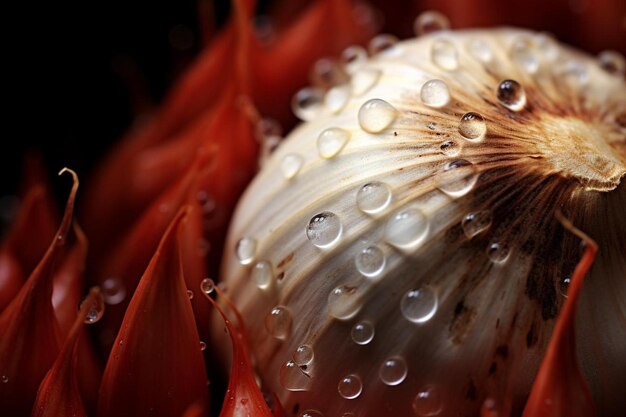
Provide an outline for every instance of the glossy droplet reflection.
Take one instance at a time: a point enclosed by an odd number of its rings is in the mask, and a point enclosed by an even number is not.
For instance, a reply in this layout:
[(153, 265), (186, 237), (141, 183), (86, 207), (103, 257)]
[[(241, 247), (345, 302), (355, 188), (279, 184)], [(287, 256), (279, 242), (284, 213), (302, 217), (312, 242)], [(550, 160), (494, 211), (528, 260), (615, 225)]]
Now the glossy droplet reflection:
[(391, 191), (386, 184), (378, 181), (373, 181), (362, 186), (357, 192), (356, 199), (357, 204), (360, 210), (366, 213), (372, 214), (380, 212), (387, 208), (391, 200)]
[(512, 111), (519, 111), (523, 109), (526, 103), (526, 95), (524, 89), (517, 81), (511, 80), (504, 80), (498, 85), (497, 92), (497, 98), (500, 103)]
[(338, 384), (338, 391), (341, 396), (346, 399), (355, 399), (361, 395), (363, 387), (361, 380), (359, 376), (354, 374), (350, 374), (352, 375), (347, 375), (341, 378)]
[(527, 39), (522, 38), (515, 41), (512, 46), (510, 51), (511, 59), (521, 68), (526, 72), (530, 74), (535, 74), (539, 68), (539, 62), (534, 50), (531, 42)]
[(458, 53), (454, 44), (450, 41), (443, 39), (437, 39), (432, 43), (431, 50), (431, 58), (434, 64), (440, 68), (447, 71), (455, 71), (459, 66), (459, 62)]
[(402, 357), (397, 356), (386, 359), (381, 365), (379, 369), (379, 377), (383, 383), (389, 386), (395, 386), (401, 384), (405, 379), (408, 373), (408, 368), (406, 362)]
[(194, 293), (193, 291), (188, 289), (187, 292), (187, 296), (191, 301), (194, 297)]
[(92, 324), (98, 322), (102, 317), (104, 313), (105, 307), (104, 299), (101, 293), (99, 291), (89, 297), (85, 298), (81, 304), (81, 310), (85, 305), (85, 303), (89, 303), (87, 306), (87, 311), (86, 315), (84, 319), (84, 323), (88, 324)]
[(426, 387), (418, 392), (414, 399), (412, 406), (414, 413), (419, 417), (439, 416), (443, 408), (442, 400), (438, 391), (431, 387)]
[(367, 61), (368, 57), (367, 51), (363, 47), (356, 45), (347, 48), (342, 52), (340, 57), (340, 61), (344, 67), (348, 72), (353, 72), (360, 67)]
[(440, 149), (441, 153), (447, 156), (452, 157), (456, 156), (460, 154), (462, 148), (460, 144), (457, 142), (453, 140), (449, 140), (440, 144)]
[(300, 416), (298, 417), (323, 417), (323, 414), (320, 412), (316, 410), (307, 410), (298, 415)]
[(308, 87), (302, 89), (295, 94), (292, 100), (292, 110), (297, 117), (304, 121), (310, 121), (317, 117), (321, 113), (323, 98), (324, 98), (323, 91), (318, 88)]
[(300, 345), (295, 351), (293, 355), (293, 359), (296, 364), (301, 367), (309, 365), (313, 360), (314, 356), (314, 352), (311, 346), (307, 345)]
[(257, 287), (261, 289), (267, 289), (271, 285), (273, 278), (273, 269), (271, 264), (267, 261), (260, 261), (255, 264), (251, 271), (251, 278)]
[(329, 313), (331, 316), (340, 320), (347, 320), (355, 316), (359, 311), (362, 305), (361, 300), (360, 301), (357, 287), (348, 285), (341, 285), (331, 291), (328, 297), (328, 305)]
[(328, 90), (324, 96), (324, 104), (325, 108), (332, 113), (335, 114), (341, 111), (345, 107), (349, 100), (351, 96), (351, 89), (350, 85), (346, 84), (342, 84), (340, 85), (334, 86)]
[(381, 99), (370, 99), (361, 106), (358, 113), (358, 120), (362, 129), (370, 133), (378, 133), (389, 127), (396, 119), (398, 112), (391, 104)]
[(236, 255), (240, 263), (244, 265), (251, 263), (256, 255), (257, 246), (257, 242), (255, 239), (248, 237), (244, 237), (237, 242), (235, 250)]
[(559, 285), (559, 291), (563, 297), (567, 298), (568, 297), (567, 293), (571, 282), (571, 278), (568, 276), (560, 280)]
[(282, 159), (280, 165), (281, 170), (283, 174), (284, 178), (289, 179), (294, 178), (298, 173), (302, 167), (304, 163), (304, 159), (301, 155), (295, 154), (286, 154)]
[(486, 230), (491, 226), (492, 218), (491, 212), (488, 210), (482, 210), (469, 213), (464, 217), (461, 224), (463, 229), (464, 233), (468, 239), (470, 239), (477, 235)]
[(421, 243), (426, 238), (429, 228), (429, 223), (427, 218), (423, 212), (416, 208), (407, 208), (399, 211), (388, 219), (385, 230), (385, 237), (386, 241), (395, 246), (401, 248), (409, 248), (414, 247)]
[(478, 141), (484, 138), (487, 130), (487, 127), (483, 117), (479, 114), (474, 112), (468, 112), (462, 116), (458, 129), (459, 132), (465, 139), (473, 141)]
[(8, 376), (4, 375), (3, 374), (0, 378), (0, 381), (5, 384), (9, 382), (9, 380)]
[(450, 28), (450, 23), (446, 16), (436, 11), (427, 11), (422, 13), (415, 19), (414, 26), (414, 31), (417, 36), (421, 36), (430, 33), (442, 30), (446, 30)]
[(436, 313), (438, 306), (438, 298), (436, 293), (431, 287), (422, 287), (422, 288), (410, 290), (402, 298), (400, 306), (403, 316), (408, 320), (414, 323), (424, 323), (431, 319)]
[(487, 250), (487, 255), (492, 262), (497, 264), (501, 264), (505, 263), (508, 259), (510, 255), (510, 250), (509, 246), (505, 243), (501, 242), (493, 242), (488, 245)]
[(104, 298), (105, 303), (111, 305), (116, 305), (120, 303), (125, 299), (126, 295), (126, 289), (121, 280), (117, 278), (108, 278), (100, 284), (101, 291)]
[(437, 185), (440, 190), (452, 197), (459, 197), (465, 195), (473, 188), (477, 181), (478, 175), (476, 167), (470, 162), (463, 159), (459, 159), (445, 165), (437, 178)]
[(268, 313), (265, 319), (265, 325), (266, 329), (270, 335), (278, 339), (285, 339), (290, 335), (292, 324), (292, 316), (287, 307), (281, 306), (276, 306)]
[(434, 79), (426, 82), (422, 87), (420, 93), (420, 97), (423, 103), (427, 106), (435, 108), (440, 108), (446, 106), (450, 100), (450, 92), (448, 86), (444, 81), (438, 79)]
[(306, 228), (306, 236), (314, 245), (320, 248), (326, 248), (331, 246), (339, 240), (342, 232), (342, 226), (339, 217), (333, 213), (327, 211), (315, 215), (310, 220)]
[(376, 85), (382, 74), (380, 70), (369, 68), (363, 68), (358, 70), (352, 74), (350, 81), (352, 89), (352, 94), (357, 97), (364, 94)]
[(481, 39), (475, 39), (471, 39), (467, 42), (466, 47), (469, 53), (478, 61), (484, 63), (489, 63), (493, 58), (493, 53), (490, 46), (486, 42)]
[(626, 59), (623, 55), (618, 52), (609, 50), (601, 52), (598, 56), (598, 63), (602, 69), (611, 74), (619, 77), (623, 77), (626, 73)]
[(383, 272), (386, 262), (385, 256), (382, 250), (377, 246), (370, 246), (360, 250), (355, 259), (355, 265), (358, 271), (363, 275), (369, 278), (373, 278), (378, 276)]
[(206, 278), (201, 281), (201, 285), (200, 286), (203, 293), (208, 295), (212, 293), (215, 289), (215, 285), (214, 281), (210, 278)]
[(370, 343), (374, 339), (375, 333), (374, 327), (371, 323), (367, 322), (359, 322), (352, 327), (350, 335), (353, 342), (359, 345), (366, 345)]
[(329, 159), (334, 157), (341, 151), (348, 141), (350, 137), (350, 133), (346, 130), (341, 128), (334, 127), (326, 129), (318, 136), (317, 143), (317, 147), (319, 155), (324, 158)]
[(372, 55), (388, 52), (398, 43), (398, 39), (396, 36), (389, 34), (379, 34), (370, 40), (368, 47), (369, 53)]
[(290, 391), (305, 391), (309, 389), (311, 384), (311, 377), (293, 360), (289, 360), (282, 365), (279, 374), (279, 380), (281, 385), (286, 389)]

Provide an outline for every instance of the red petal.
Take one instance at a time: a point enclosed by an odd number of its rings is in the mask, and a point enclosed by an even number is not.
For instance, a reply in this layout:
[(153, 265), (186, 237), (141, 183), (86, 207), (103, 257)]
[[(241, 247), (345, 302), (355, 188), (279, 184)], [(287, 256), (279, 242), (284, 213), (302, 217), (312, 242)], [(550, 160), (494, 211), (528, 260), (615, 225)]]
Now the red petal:
[(14, 417), (26, 416), (30, 414), (39, 384), (46, 373), (53, 363), (59, 351), (59, 331), (51, 301), (55, 266), (71, 248), (72, 235), (68, 235), (72, 221), (73, 209), (78, 183), (75, 173), (68, 170), (72, 174), (74, 182), (66, 207), (64, 217), (56, 236), (42, 259), (17, 295), (0, 316), (0, 383), (0, 409), (8, 415)]
[(183, 276), (178, 238), (188, 209), (183, 209), (173, 220), (162, 239), (132, 298), (106, 367), (101, 386), (98, 412), (99, 416), (147, 415), (156, 416), (180, 416), (192, 403), (208, 404), (207, 378), (192, 310)]

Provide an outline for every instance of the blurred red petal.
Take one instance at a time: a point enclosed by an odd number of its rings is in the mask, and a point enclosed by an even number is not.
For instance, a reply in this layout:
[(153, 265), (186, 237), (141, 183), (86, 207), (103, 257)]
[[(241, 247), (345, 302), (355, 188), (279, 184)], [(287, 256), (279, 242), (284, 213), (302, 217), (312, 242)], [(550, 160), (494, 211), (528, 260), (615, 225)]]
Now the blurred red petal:
[(182, 224), (187, 214), (186, 208), (180, 211), (166, 231), (132, 298), (106, 367), (102, 382), (97, 414), (102, 417), (131, 415), (172, 416), (178, 417), (193, 403), (208, 404), (207, 376), (205, 372), (198, 334), (182, 271), (179, 238)]
[(56, 265), (60, 262), (72, 247), (73, 236), (69, 234), (72, 221), (74, 202), (78, 185), (78, 180), (74, 172), (68, 170), (73, 177), (73, 185), (66, 205), (64, 217), (55, 237), (44, 256), (17, 295), (0, 316), (0, 379), (0, 409), (11, 417), (29, 416), (40, 382), (53, 363), (59, 351), (59, 331), (51, 301), (53, 288), (53, 278)]

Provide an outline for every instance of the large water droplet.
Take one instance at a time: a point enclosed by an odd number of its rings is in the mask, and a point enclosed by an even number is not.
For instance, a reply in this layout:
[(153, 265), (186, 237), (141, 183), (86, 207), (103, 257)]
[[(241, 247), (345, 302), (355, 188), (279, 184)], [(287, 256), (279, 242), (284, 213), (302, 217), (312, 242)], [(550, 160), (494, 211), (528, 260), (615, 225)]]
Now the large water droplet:
[(305, 372), (301, 368), (294, 360), (290, 360), (285, 363), (282, 366), (279, 373), (279, 380), (281, 385), (286, 389), (290, 391), (307, 391), (311, 385), (311, 377)]
[(386, 262), (385, 256), (382, 250), (377, 246), (370, 246), (361, 250), (357, 255), (355, 259), (355, 264), (358, 271), (363, 275), (369, 278), (377, 277), (383, 272)]
[(388, 219), (385, 230), (385, 239), (391, 244), (400, 248), (409, 248), (417, 246), (425, 239), (429, 229), (429, 223), (427, 218), (423, 212), (416, 208), (407, 208), (399, 211)]
[(332, 87), (326, 93), (324, 97), (324, 105), (331, 113), (335, 114), (341, 111), (345, 107), (349, 100), (351, 95), (351, 89), (350, 85), (346, 84), (343, 84)]
[(351, 330), (351, 339), (357, 344), (362, 345), (366, 345), (370, 343), (374, 338), (375, 334), (375, 330), (372, 324), (368, 322), (359, 322), (354, 325)]
[(526, 72), (530, 74), (535, 74), (539, 68), (539, 62), (536, 56), (531, 43), (528, 39), (522, 38), (524, 39), (519, 39), (514, 42), (511, 48), (510, 54), (513, 61)]
[(493, 242), (488, 245), (487, 250), (487, 254), (490, 260), (495, 263), (500, 264), (505, 263), (508, 259), (510, 255), (510, 250), (509, 246), (505, 243), (501, 242)]
[(346, 399), (354, 399), (360, 396), (363, 388), (361, 380), (359, 376), (354, 374), (350, 374), (341, 378), (338, 385), (338, 391), (341, 396)]
[(294, 96), (292, 100), (292, 110), (297, 117), (304, 121), (311, 121), (320, 115), (322, 108), (322, 104), (324, 95), (321, 89), (313, 87), (307, 87), (298, 91)]
[(366, 213), (372, 214), (380, 212), (387, 208), (391, 200), (391, 191), (386, 184), (378, 181), (373, 181), (362, 186), (357, 192), (356, 199), (357, 204), (360, 210)]
[(268, 314), (265, 319), (265, 327), (269, 334), (275, 338), (284, 340), (288, 337), (291, 331), (292, 323), (292, 316), (287, 307), (281, 306), (275, 306)]
[(331, 291), (328, 297), (328, 306), (330, 315), (340, 320), (347, 320), (355, 316), (359, 311), (362, 305), (361, 299), (360, 301), (357, 287), (346, 285), (341, 285)]
[(403, 316), (408, 320), (414, 323), (424, 323), (431, 319), (436, 313), (438, 306), (438, 298), (436, 292), (429, 287), (422, 287), (422, 288), (410, 290), (402, 298), (400, 306)]
[(493, 58), (493, 53), (489, 45), (484, 41), (478, 38), (474, 38), (469, 40), (466, 45), (468, 52), (477, 60), (483, 63), (489, 63)]
[(346, 144), (350, 138), (350, 132), (344, 129), (336, 127), (332, 127), (324, 130), (319, 136), (317, 140), (317, 149), (321, 157), (328, 159), (332, 158), (340, 152)]
[(342, 226), (338, 216), (331, 212), (326, 211), (313, 216), (310, 220), (306, 228), (306, 236), (314, 245), (320, 248), (326, 248), (335, 244), (340, 238), (342, 231)]
[(381, 365), (379, 371), (379, 377), (383, 383), (389, 386), (395, 386), (400, 384), (404, 381), (406, 377), (408, 372), (408, 368), (405, 360), (402, 357), (397, 356), (386, 359)]
[(429, 107), (438, 108), (446, 106), (449, 102), (451, 97), (448, 86), (444, 81), (438, 79), (434, 79), (426, 82), (422, 87), (420, 93), (420, 97), (423, 103)]
[(465, 159), (460, 159), (449, 163), (444, 166), (437, 179), (438, 188), (445, 193), (452, 197), (459, 197), (468, 193), (475, 185), (478, 178), (478, 174), (475, 165)]
[(441, 413), (443, 406), (442, 400), (438, 391), (431, 387), (427, 387), (418, 392), (413, 402), (412, 407), (416, 415), (420, 417), (425, 417), (436, 416)]
[(308, 366), (313, 360), (314, 356), (314, 352), (311, 346), (307, 345), (300, 345), (296, 350), (293, 355), (293, 359), (296, 364), (301, 367)]
[(210, 278), (206, 278), (201, 281), (200, 287), (202, 292), (208, 295), (212, 293), (215, 289), (215, 285), (214, 281)]
[(381, 99), (370, 99), (361, 106), (358, 113), (358, 117), (359, 123), (362, 129), (370, 133), (378, 133), (384, 130), (394, 122), (398, 113), (396, 109), (389, 103)]
[(497, 91), (497, 98), (502, 105), (513, 111), (519, 111), (523, 109), (526, 103), (526, 95), (522, 86), (516, 80), (504, 80), (499, 85)]
[(273, 278), (273, 269), (271, 263), (267, 261), (261, 261), (256, 263), (252, 269), (251, 274), (251, 278), (257, 287), (261, 289), (267, 289), (271, 285)]
[(598, 56), (598, 64), (607, 72), (616, 76), (620, 77), (624, 77), (626, 70), (626, 60), (624, 56), (618, 52), (609, 50), (601, 52)]
[(457, 69), (459, 65), (458, 53), (453, 43), (444, 39), (437, 39), (432, 43), (431, 50), (431, 58), (434, 64), (443, 70), (452, 71)]
[(120, 279), (113, 277), (107, 279), (103, 281), (100, 287), (105, 303), (111, 305), (116, 305), (120, 303), (125, 299), (126, 295), (126, 289), (124, 285)]
[(446, 16), (436, 11), (427, 11), (422, 13), (415, 19), (414, 24), (414, 31), (417, 36), (421, 36), (430, 33), (442, 30), (446, 30), (450, 28), (450, 23)]
[(479, 141), (483, 139), (487, 131), (487, 127), (483, 117), (479, 114), (474, 112), (468, 112), (462, 116), (459, 126), (458, 131), (465, 139), (475, 141)]
[(93, 297), (84, 299), (81, 304), (81, 310), (85, 304), (85, 303), (89, 303), (87, 307), (87, 313), (83, 322), (87, 324), (92, 324), (98, 322), (102, 317), (104, 313), (105, 307), (104, 298), (101, 292), (96, 292)]
[(304, 163), (304, 159), (301, 155), (295, 154), (287, 154), (282, 158), (280, 166), (283, 175), (286, 179), (290, 179), (295, 177), (298, 173), (302, 167)]
[(458, 156), (460, 153), (462, 148), (460, 144), (457, 142), (453, 140), (448, 140), (440, 144), (440, 149), (441, 153), (447, 156), (451, 157)]
[(255, 239), (248, 237), (244, 237), (238, 241), (236, 247), (235, 252), (238, 259), (241, 264), (246, 265), (251, 263), (256, 255), (257, 246), (257, 242)]
[(466, 215), (463, 219), (461, 224), (463, 229), (464, 233), (468, 239), (470, 239), (477, 235), (486, 230), (491, 226), (492, 218), (491, 212), (488, 210), (481, 210), (479, 211), (471, 212)]
[(364, 94), (376, 85), (382, 74), (381, 70), (370, 68), (363, 68), (354, 72), (352, 76), (350, 81), (352, 88), (352, 92), (356, 97), (360, 96)]
[(359, 68), (367, 61), (368, 57), (367, 51), (363, 47), (354, 45), (356, 46), (351, 46), (345, 49), (340, 56), (340, 60), (347, 72), (353, 72)]

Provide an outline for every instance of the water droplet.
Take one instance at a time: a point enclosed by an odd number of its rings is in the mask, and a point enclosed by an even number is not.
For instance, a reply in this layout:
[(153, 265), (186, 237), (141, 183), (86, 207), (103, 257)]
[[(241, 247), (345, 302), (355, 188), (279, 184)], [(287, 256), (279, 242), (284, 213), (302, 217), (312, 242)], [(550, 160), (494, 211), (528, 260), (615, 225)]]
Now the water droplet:
[(502, 105), (513, 111), (519, 111), (523, 109), (526, 103), (526, 95), (524, 89), (517, 81), (511, 80), (504, 80), (499, 85), (497, 91), (497, 98)]
[(405, 379), (407, 375), (408, 371), (407, 365), (405, 360), (401, 357), (396, 356), (387, 359), (382, 363), (379, 372), (379, 377), (383, 383), (389, 386), (395, 386), (401, 384)]
[(453, 140), (449, 140), (440, 144), (440, 149), (441, 153), (447, 156), (453, 157), (454, 156), (458, 156), (461, 151), (461, 145), (457, 142)]
[(326, 211), (313, 216), (310, 220), (306, 228), (306, 236), (314, 245), (320, 248), (326, 248), (335, 244), (340, 238), (342, 231), (342, 226), (338, 216), (331, 212)]
[(324, 97), (324, 105), (333, 115), (339, 112), (345, 107), (349, 100), (351, 95), (351, 88), (349, 84), (343, 84), (332, 87), (326, 93)]
[(9, 380), (8, 376), (4, 375), (3, 374), (0, 378), (1, 382), (6, 384), (7, 382), (8, 384)]
[(251, 263), (256, 255), (257, 246), (257, 242), (254, 238), (244, 237), (237, 242), (235, 253), (241, 264), (246, 265)]
[(210, 278), (206, 278), (201, 281), (201, 285), (200, 285), (202, 292), (208, 295), (212, 293), (215, 289), (215, 285), (214, 281)]
[(493, 53), (489, 45), (484, 41), (480, 39), (474, 38), (475, 39), (470, 39), (466, 45), (468, 52), (477, 60), (483, 63), (489, 63), (493, 58)]
[(468, 112), (462, 116), (458, 129), (459, 132), (465, 139), (478, 141), (483, 139), (487, 131), (487, 127), (483, 117), (479, 114), (474, 112)]
[[(279, 122), (273, 119), (269, 118), (263, 118), (256, 124), (255, 128), (256, 132), (255, 133), (256, 137), (259, 141), (263, 141), (270, 137), (278, 137), (282, 136), (283, 132), (282, 127)], [(204, 202), (200, 200), (200, 194), (198, 199), (201, 205)], [(207, 193), (203, 191), (203, 195), (208, 197)]]
[(383, 272), (386, 264), (386, 259), (382, 250), (376, 246), (370, 246), (361, 250), (357, 255), (355, 259), (355, 264), (358, 271), (363, 275), (370, 278), (378, 276)]
[(341, 285), (331, 291), (328, 297), (328, 306), (330, 315), (340, 320), (347, 320), (355, 316), (359, 311), (362, 305), (360, 300), (357, 287), (345, 285)]
[(302, 167), (304, 163), (304, 158), (297, 154), (287, 154), (282, 158), (280, 166), (283, 175), (286, 179), (290, 179), (295, 177), (298, 173)]
[(187, 291), (187, 295), (190, 300), (192, 300), (194, 297), (194, 293), (193, 291), (188, 289)]
[(384, 183), (376, 181), (373, 181), (362, 186), (357, 192), (356, 199), (357, 204), (360, 210), (366, 213), (372, 214), (380, 212), (387, 208), (391, 201), (391, 191), (388, 186)]
[(259, 289), (267, 289), (271, 285), (274, 275), (272, 266), (270, 262), (266, 261), (260, 261), (255, 264), (251, 272), (251, 278)]
[(340, 152), (346, 144), (350, 138), (350, 132), (344, 129), (336, 127), (332, 127), (322, 131), (317, 140), (317, 149), (321, 157), (328, 159), (332, 158)]
[(504, 263), (508, 260), (510, 253), (510, 248), (505, 243), (499, 242), (494, 242), (489, 244), (487, 250), (487, 254), (490, 260), (495, 263), (500, 264)]
[(424, 287), (408, 291), (402, 298), (400, 306), (403, 316), (408, 320), (414, 323), (424, 323), (431, 319), (436, 313), (438, 306), (438, 297), (434, 290), (429, 287)]
[(287, 338), (291, 331), (292, 323), (292, 316), (287, 307), (281, 306), (275, 306), (268, 314), (265, 319), (265, 325), (266, 329), (270, 335), (278, 339), (282, 339), (283, 340)]
[(358, 113), (358, 117), (359, 123), (362, 129), (370, 133), (377, 133), (382, 131), (391, 125), (396, 119), (398, 112), (391, 104), (381, 99), (370, 99), (361, 106)]
[(126, 295), (126, 289), (121, 280), (117, 278), (113, 277), (105, 280), (100, 286), (105, 303), (111, 305), (116, 305), (120, 303), (125, 299)]
[(311, 377), (305, 372), (302, 369), (294, 360), (289, 360), (283, 364), (280, 370), (279, 375), (280, 384), (286, 389), (290, 391), (307, 391), (311, 385)]
[(556, 42), (553, 37), (549, 34), (545, 33), (538, 33), (534, 38), (536, 47), (541, 53), (546, 60), (550, 61), (554, 61), (558, 58), (559, 54), (559, 48)]
[(352, 92), (356, 97), (363, 95), (376, 85), (382, 74), (381, 70), (370, 68), (363, 68), (354, 72), (352, 76), (350, 81), (352, 88)]
[(91, 299), (88, 297), (83, 300), (80, 306), (82, 310), (84, 304), (90, 302), (87, 309), (87, 313), (83, 322), (87, 324), (92, 324), (98, 322), (102, 318), (105, 309), (104, 298), (101, 292), (97, 292)]
[(341, 61), (344, 67), (348, 72), (352, 72), (359, 68), (367, 61), (368, 57), (367, 51), (363, 47), (359, 46), (350, 46), (343, 51), (340, 57), (340, 61)]
[(609, 73), (618, 77), (623, 77), (626, 73), (626, 58), (618, 52), (609, 50), (601, 52), (598, 56), (598, 63), (602, 69)]
[(323, 417), (323, 414), (320, 412), (316, 410), (307, 410), (298, 415), (300, 416), (298, 417)]
[(447, 71), (453, 71), (457, 69), (459, 65), (458, 53), (453, 43), (444, 39), (437, 39), (432, 43), (431, 50), (431, 58), (434, 64), (440, 68)]
[(564, 278), (559, 282), (559, 289), (562, 296), (566, 298), (568, 297), (567, 293), (569, 286), (571, 282), (571, 278), (568, 276)]
[(427, 106), (435, 108), (440, 108), (446, 106), (450, 100), (450, 92), (447, 85), (444, 81), (438, 79), (434, 79), (426, 82), (421, 88), (420, 95), (422, 102)]
[(478, 177), (476, 167), (470, 162), (463, 159), (459, 159), (445, 165), (437, 179), (438, 188), (445, 193), (452, 197), (459, 197), (468, 193), (476, 184)]
[(313, 87), (307, 87), (298, 91), (294, 96), (292, 100), (292, 110), (297, 117), (304, 121), (311, 121), (321, 114), (323, 98), (323, 90)]
[(301, 367), (309, 365), (313, 360), (314, 356), (314, 352), (311, 346), (307, 345), (300, 345), (296, 350), (293, 355), (293, 359), (296, 364)]
[(399, 211), (388, 219), (385, 230), (385, 239), (391, 244), (400, 248), (409, 248), (414, 247), (421, 243), (427, 236), (429, 228), (429, 223), (427, 218), (423, 212), (416, 208), (407, 208)]
[(396, 36), (389, 34), (379, 34), (370, 40), (368, 46), (369, 54), (374, 55), (386, 52), (390, 52), (395, 46), (398, 42), (398, 38)]
[(415, 19), (414, 24), (414, 31), (417, 36), (420, 36), (437, 31), (450, 29), (450, 22), (446, 16), (436, 11), (427, 11), (422, 13)]
[(359, 322), (354, 325), (351, 330), (351, 339), (357, 344), (362, 345), (366, 345), (370, 343), (374, 338), (375, 334), (375, 330), (372, 324), (368, 322)]
[(444, 407), (438, 391), (431, 387), (427, 387), (417, 393), (412, 405), (413, 410), (418, 417), (427, 417), (439, 415)]
[(322, 58), (314, 63), (310, 76), (312, 84), (327, 89), (346, 82), (348, 77), (341, 66), (333, 59), (327, 58)]
[(528, 39), (524, 38), (516, 39), (511, 48), (510, 54), (513, 61), (526, 72), (530, 74), (535, 74), (539, 68), (539, 62), (536, 56), (531, 43)]
[(201, 341), (200, 342), (200, 350), (202, 351), (206, 350), (206, 346), (207, 347), (205, 342)]
[(566, 61), (557, 72), (562, 76), (564, 82), (568, 85), (572, 87), (580, 87), (586, 85), (589, 81), (589, 73), (587, 68), (585, 64), (577, 60), (571, 59), (573, 60)]
[(354, 374), (350, 374), (352, 375), (347, 375), (341, 378), (338, 385), (338, 391), (341, 396), (346, 399), (355, 399), (361, 395), (363, 387), (361, 380), (359, 376)]
[(482, 210), (468, 213), (463, 219), (461, 224), (463, 229), (464, 233), (468, 239), (470, 239), (477, 235), (486, 230), (491, 226), (492, 220), (492, 216), (490, 210)]

